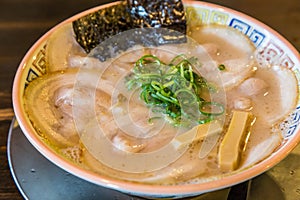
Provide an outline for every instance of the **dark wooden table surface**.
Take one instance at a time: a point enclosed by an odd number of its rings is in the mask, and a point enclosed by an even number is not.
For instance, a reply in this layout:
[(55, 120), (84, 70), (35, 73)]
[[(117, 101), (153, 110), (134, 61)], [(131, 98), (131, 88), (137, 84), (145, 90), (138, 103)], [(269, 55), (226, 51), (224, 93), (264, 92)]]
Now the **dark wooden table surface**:
[[(50, 28), (65, 19), (85, 9), (111, 1), (112, 0), (18, 0), (0, 0), (0, 199), (22, 199), (22, 198), (11, 176), (7, 159), (7, 137), (10, 124), (13, 116), (11, 91), (12, 91), (13, 78), (19, 63), (26, 52), (35, 41)], [(299, 0), (208, 0), (208, 1), (236, 9), (256, 18), (260, 20), (273, 28), (288, 39), (299, 51), (300, 49), (300, 4)]]

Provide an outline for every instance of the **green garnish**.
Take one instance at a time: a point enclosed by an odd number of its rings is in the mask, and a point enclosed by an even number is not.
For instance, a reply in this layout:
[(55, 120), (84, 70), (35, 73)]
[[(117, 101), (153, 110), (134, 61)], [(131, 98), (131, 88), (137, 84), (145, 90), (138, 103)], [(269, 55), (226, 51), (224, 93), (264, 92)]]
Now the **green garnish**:
[(223, 105), (216, 102), (204, 101), (206, 100), (202, 97), (205, 91), (213, 92), (217, 89), (207, 82), (205, 78), (195, 73), (196, 68), (201, 66), (195, 57), (188, 58), (184, 55), (180, 54), (172, 59), (167, 65), (157, 57), (153, 55), (143, 55), (135, 64), (131, 74), (126, 77), (126, 84), (128, 89), (141, 88), (140, 97), (152, 110), (152, 112), (162, 113), (170, 123), (176, 126), (187, 125), (194, 123), (201, 124), (206, 123), (212, 120), (217, 116), (223, 114), (224, 110)]
[(218, 67), (219, 70), (222, 71), (226, 69), (225, 65), (224, 64), (220, 64)]

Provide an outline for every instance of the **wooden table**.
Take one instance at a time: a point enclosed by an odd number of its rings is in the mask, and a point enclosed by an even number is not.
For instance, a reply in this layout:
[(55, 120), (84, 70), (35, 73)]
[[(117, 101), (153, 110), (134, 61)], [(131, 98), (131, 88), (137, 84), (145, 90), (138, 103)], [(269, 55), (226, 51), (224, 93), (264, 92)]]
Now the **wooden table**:
[[(22, 198), (11, 176), (8, 165), (7, 156), (7, 137), (9, 128), (13, 115), (11, 93), (14, 75), (19, 63), (26, 52), (37, 39), (50, 28), (65, 19), (79, 12), (91, 7), (111, 1), (109, 0), (29, 0), (1, 0), (0, 3), (0, 99), (0, 199), (22, 199)], [(227, 6), (243, 12), (260, 20), (273, 28), (288, 39), (299, 51), (300, 49), (300, 7), (299, 0), (288, 0), (284, 1), (280, 0), (208, 0), (211, 2)]]

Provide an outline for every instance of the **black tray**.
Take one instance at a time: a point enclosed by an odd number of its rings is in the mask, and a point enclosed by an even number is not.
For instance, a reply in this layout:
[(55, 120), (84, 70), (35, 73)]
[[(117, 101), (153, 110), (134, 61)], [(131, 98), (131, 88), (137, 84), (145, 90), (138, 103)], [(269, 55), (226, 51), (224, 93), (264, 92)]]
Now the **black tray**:
[[(79, 178), (69, 173), (58, 167), (44, 157), (31, 145), (22, 132), (16, 121), (14, 119), (9, 132), (7, 150), (10, 169), (15, 182), (18, 188), (25, 199), (36, 200), (58, 200), (56, 199), (71, 200), (83, 199), (92, 200), (96, 199), (133, 200), (139, 200), (144, 198), (131, 196), (120, 192), (99, 186)], [(193, 199), (206, 200), (210, 199), (217, 200), (237, 199), (258, 200), (267, 200), (300, 199), (300, 146), (298, 146), (289, 156), (275, 167), (266, 173), (246, 182), (230, 188), (217, 191), (191, 198)]]

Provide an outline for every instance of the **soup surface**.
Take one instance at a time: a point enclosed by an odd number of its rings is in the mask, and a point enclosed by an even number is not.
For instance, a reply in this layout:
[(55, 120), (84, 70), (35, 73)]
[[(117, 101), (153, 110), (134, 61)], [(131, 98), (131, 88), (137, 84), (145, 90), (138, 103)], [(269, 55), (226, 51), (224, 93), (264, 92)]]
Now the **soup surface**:
[[(295, 107), (297, 96), (297, 82), (293, 72), (280, 66), (260, 66), (255, 59), (255, 48), (245, 36), (236, 30), (218, 25), (210, 25), (198, 27), (188, 27), (188, 43), (146, 47), (136, 45), (112, 58), (102, 62), (97, 59), (97, 47), (87, 55), (76, 42), (70, 24), (66, 24), (49, 38), (46, 54), (48, 73), (32, 81), (26, 89), (24, 97), (26, 110), (33, 125), (44, 141), (59, 154), (82, 167), (95, 172), (120, 179), (155, 184), (177, 184), (195, 182), (202, 182), (218, 178), (252, 166), (271, 154), (283, 142), (279, 125)], [(194, 89), (189, 90), (201, 100), (196, 103), (188, 96), (180, 96), (178, 90), (171, 90), (171, 85), (176, 83), (176, 73), (182, 77), (188, 77), (184, 84), (189, 85), (194, 77), (203, 78), (205, 85), (198, 94)], [(153, 83), (158, 79), (150, 79), (151, 88), (159, 88), (154, 92), (161, 91), (157, 95), (168, 93), (154, 105), (146, 101), (157, 97), (150, 92), (141, 93), (146, 84), (146, 77), (157, 75), (156, 66), (162, 77), (173, 76), (166, 82)], [(151, 55), (139, 67), (148, 70), (134, 87), (128, 89), (128, 83), (135, 77), (141, 77), (141, 72), (135, 73), (134, 69), (144, 55)], [(172, 96), (179, 111), (179, 117), (174, 117), (167, 106), (170, 100), (166, 96), (172, 92), (177, 95)], [(184, 54), (177, 63), (172, 59)], [(146, 94), (152, 96), (143, 99), (141, 94)], [(119, 34), (120, 39), (129, 39)], [(194, 75), (184, 75), (185, 71)], [(195, 111), (190, 115), (189, 110)], [(163, 72), (162, 67), (167, 68)]]

